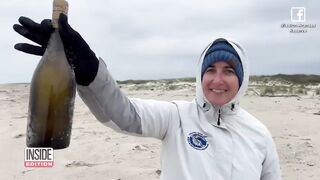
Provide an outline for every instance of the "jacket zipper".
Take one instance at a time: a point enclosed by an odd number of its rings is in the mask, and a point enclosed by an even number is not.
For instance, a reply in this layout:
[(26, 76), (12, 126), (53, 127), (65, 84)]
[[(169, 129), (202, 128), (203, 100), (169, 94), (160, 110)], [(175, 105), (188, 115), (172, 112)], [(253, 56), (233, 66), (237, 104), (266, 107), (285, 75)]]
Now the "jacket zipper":
[(221, 109), (219, 107), (218, 114), (218, 118), (217, 125), (220, 126), (221, 114)]

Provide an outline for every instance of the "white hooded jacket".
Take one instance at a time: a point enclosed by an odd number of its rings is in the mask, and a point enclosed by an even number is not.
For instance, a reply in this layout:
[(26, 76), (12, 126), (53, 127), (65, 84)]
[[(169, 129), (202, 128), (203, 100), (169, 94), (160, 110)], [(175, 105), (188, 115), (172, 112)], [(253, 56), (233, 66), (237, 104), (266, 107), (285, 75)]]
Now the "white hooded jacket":
[(162, 140), (161, 167), (162, 171), (161, 176), (161, 180), (280, 180), (281, 178), (278, 155), (271, 135), (265, 126), (254, 117), (240, 107), (239, 106), (239, 98), (243, 96), (247, 88), (249, 78), (247, 61), (245, 52), (237, 42), (227, 40), (237, 52), (242, 62), (244, 76), (242, 84), (237, 95), (227, 104), (221, 107), (216, 107), (210, 104), (206, 99), (203, 94), (201, 83), (201, 70), (203, 58), (211, 44), (207, 48), (202, 54), (199, 62), (199, 66), (196, 80), (196, 99), (190, 102), (184, 101), (177, 101), (169, 102), (152, 100), (134, 99), (127, 98), (121, 91), (109, 73), (104, 62), (100, 59), (99, 67), (97, 75), (94, 81), (88, 86), (82, 86), (78, 85), (78, 92), (91, 111), (100, 122), (114, 129), (128, 132), (148, 137), (154, 137)]

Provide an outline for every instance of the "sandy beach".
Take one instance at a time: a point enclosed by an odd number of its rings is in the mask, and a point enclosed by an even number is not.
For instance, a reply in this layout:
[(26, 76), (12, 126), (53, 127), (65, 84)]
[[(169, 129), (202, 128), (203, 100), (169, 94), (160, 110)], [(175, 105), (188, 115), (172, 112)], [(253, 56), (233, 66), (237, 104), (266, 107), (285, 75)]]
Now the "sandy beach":
[[(143, 138), (119, 133), (112, 130), (99, 123), (77, 95), (74, 113), (72, 135), (70, 147), (66, 149), (54, 151), (54, 168), (24, 168), (24, 150), (25, 146), (29, 90), (29, 84), (2, 84), (0, 88), (0, 166), (0, 179), (6, 180), (17, 179), (57, 179), (61, 180), (65, 179), (126, 180), (154, 180), (159, 179), (161, 171), (160, 164), (160, 141), (152, 138)], [(254, 95), (247, 95), (242, 99), (241, 106), (259, 119), (268, 127), (272, 134), (277, 147), (281, 163), (282, 174), (283, 180), (319, 180), (320, 174), (320, 96), (276, 97), (262, 97)], [(129, 97), (164, 100), (192, 100), (196, 92), (190, 88), (169, 90), (147, 89), (135, 90), (129, 86), (121, 87)]]

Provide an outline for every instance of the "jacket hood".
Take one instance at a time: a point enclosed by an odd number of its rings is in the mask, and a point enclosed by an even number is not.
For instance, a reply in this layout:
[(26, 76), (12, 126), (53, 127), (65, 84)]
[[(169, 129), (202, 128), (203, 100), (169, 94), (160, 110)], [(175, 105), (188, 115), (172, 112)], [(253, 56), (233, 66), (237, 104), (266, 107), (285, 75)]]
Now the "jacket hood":
[(248, 87), (249, 74), (249, 70), (247, 56), (244, 49), (242, 47), (238, 42), (229, 39), (223, 38), (218, 38), (210, 43), (205, 49), (202, 53), (199, 61), (198, 66), (196, 78), (196, 100), (198, 105), (205, 110), (209, 110), (212, 107), (214, 107), (207, 99), (204, 95), (202, 87), (202, 83), (201, 72), (203, 61), (208, 49), (209, 49), (214, 42), (219, 41), (225, 41), (229, 43), (235, 49), (239, 56), (242, 64), (243, 70), (243, 80), (238, 92), (234, 98), (229, 102), (221, 107), (220, 108), (230, 107), (232, 109), (238, 106), (239, 102), (239, 99), (243, 96)]

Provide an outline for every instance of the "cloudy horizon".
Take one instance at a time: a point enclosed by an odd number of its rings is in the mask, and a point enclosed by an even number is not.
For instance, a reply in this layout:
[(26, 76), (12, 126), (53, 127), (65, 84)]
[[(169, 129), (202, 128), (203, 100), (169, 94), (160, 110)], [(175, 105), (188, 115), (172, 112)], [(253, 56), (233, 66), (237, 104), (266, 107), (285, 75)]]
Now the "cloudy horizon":
[[(245, 0), (240, 2), (236, 1), (225, 1), (193, 0), (189, 1), (145, 0), (131, 1), (127, 0), (117, 1), (109, 0), (105, 1), (97, 0), (88, 1), (82, 0), (69, 0), (69, 22), (84, 38), (98, 57), (104, 59), (113, 77), (118, 80), (137, 79), (167, 79), (185, 77), (194, 77), (199, 56), (209, 42), (219, 37), (230, 37), (241, 43), (245, 48), (249, 58), (251, 75), (294, 74), (320, 74), (320, 55), (317, 50), (320, 46), (320, 16), (319, 12), (320, 2), (315, 0), (295, 1), (263, 1)], [(45, 18), (50, 18), (52, 0), (43, 1), (33, 0), (25, 1), (17, 0), (3, 2), (0, 20), (4, 25), (0, 31), (2, 35), (0, 39), (2, 52), (1, 57), (0, 83), (7, 83), (30, 82), (33, 73), (41, 57), (29, 55), (14, 50), (13, 45), (18, 42), (30, 42), (13, 31), (12, 25), (17, 22), (19, 16), (26, 16), (38, 22)], [(290, 19), (291, 7), (306, 7), (306, 20), (303, 24), (315, 24), (316, 28), (308, 28), (306, 33), (290, 33), (288, 28), (281, 28), (282, 24), (293, 24)]]

